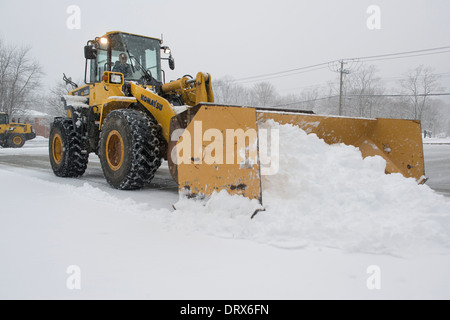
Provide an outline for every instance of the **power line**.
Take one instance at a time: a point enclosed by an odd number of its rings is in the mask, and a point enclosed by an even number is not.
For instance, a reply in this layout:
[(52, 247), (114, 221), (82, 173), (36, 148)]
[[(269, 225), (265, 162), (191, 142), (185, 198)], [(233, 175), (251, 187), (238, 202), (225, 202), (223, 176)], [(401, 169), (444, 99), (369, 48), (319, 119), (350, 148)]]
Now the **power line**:
[[(407, 80), (408, 78), (404, 76), (400, 76), (396, 77), (390, 77), (376, 78), (380, 81), (395, 80)], [(434, 73), (434, 75), (441, 77), (446, 77), (450, 76), (450, 72), (444, 72), (442, 73)]]
[(298, 104), (305, 103), (313, 102), (326, 100), (334, 98), (338, 98), (340, 96), (338, 95), (333, 95), (335, 96), (331, 96), (325, 97), (317, 98), (309, 100), (292, 102), (279, 105), (273, 106), (270, 107), (272, 108), (276, 108), (289, 106)]
[[(273, 77), (266, 78), (262, 78), (255, 80), (250, 80), (244, 81), (241, 79), (232, 79), (231, 82), (239, 82), (237, 83), (242, 84), (251, 83), (257, 81), (263, 81), (271, 79), (273, 79), (295, 75), (299, 74), (306, 73), (319, 70), (328, 68), (327, 66), (324, 66), (309, 70), (307, 70), (303, 71), (285, 75), (281, 75)], [(220, 87), (225, 85), (226, 84), (221, 85), (217, 85), (216, 83), (216, 87)]]
[[(354, 95), (348, 94), (343, 96), (344, 100), (345, 98), (354, 97), (416, 97), (414, 96), (419, 97), (440, 96), (450, 96), (450, 93), (433, 93), (429, 94), (419, 94), (415, 95), (411, 94), (384, 94), (376, 95), (378, 94), (366, 95)], [(309, 100), (299, 101), (292, 102), (274, 106), (270, 107), (272, 108), (277, 108), (289, 106), (299, 104), (313, 102), (321, 101), (340, 97), (340, 95), (331, 95), (333, 96), (322, 97)]]
[(353, 94), (347, 94), (346, 97), (419, 97), (438, 96), (450, 96), (450, 93), (442, 93), (436, 94), (438, 93), (434, 94), (389, 94), (384, 94), (380, 95), (374, 94), (368, 95), (360, 94), (362, 95), (357, 94), (351, 95)]
[(364, 62), (382, 61), (389, 60), (399, 59), (406, 58), (422, 56), (432, 55), (446, 53), (450, 52), (450, 50), (446, 50), (448, 51), (435, 52), (422, 54), (411, 55), (395, 57), (386, 58), (372, 59), (364, 60)]
[(320, 67), (313, 69), (300, 72), (298, 72), (290, 74), (281, 75), (273, 77), (263, 78), (256, 80), (242, 81), (242, 79), (240, 80), (233, 80), (242, 84), (251, 83), (257, 81), (264, 81), (266, 80), (279, 78), (294, 75), (306, 73), (319, 70), (328, 68), (328, 66), (323, 66), (321, 67)]
[[(329, 79), (328, 81), (315, 84), (311, 85), (298, 87), (290, 88), (285, 88), (278, 91), (282, 91), (280, 92), (289, 91), (302, 89), (311, 88), (320, 88), (320, 87), (328, 84), (332, 82)], [(404, 76), (399, 76), (395, 77), (378, 77), (374, 79), (374, 80), (382, 82), (389, 82), (395, 80), (404, 80), (408, 79)], [(445, 77), (445, 78), (450, 76), (450, 72), (445, 72), (443, 73), (435, 73), (436, 76)]]
[[(367, 62), (387, 60), (407, 58), (421, 56), (432, 55), (446, 53), (450, 53), (450, 46), (442, 47), (402, 52), (387, 54), (377, 55), (346, 59), (328, 61), (328, 62), (313, 65), (282, 71), (258, 75), (241, 78), (233, 80), (236, 82), (249, 83), (257, 81), (262, 81), (282, 77), (289, 76), (322, 69), (317, 67), (330, 66), (331, 64), (338, 63), (341, 61), (360, 61)], [(303, 72), (297, 72), (299, 71), (305, 71)], [(438, 51), (440, 52), (433, 52)], [(314, 70), (307, 70), (312, 69)]]
[[(445, 46), (447, 47), (440, 47), (436, 48), (424, 49), (412, 51), (403, 52), (387, 54), (370, 56), (356, 58), (352, 58), (354, 59), (365, 60), (375, 58), (379, 58), (395, 56), (402, 55), (406, 55), (424, 52), (434, 51), (441, 50), (449, 50), (450, 48), (450, 46)], [(345, 59), (348, 60), (353, 60), (351, 59)]]
[[(332, 63), (330, 62), (325, 62), (327, 63), (323, 63), (309, 66), (305, 67), (288, 70), (272, 73), (259, 75), (257, 76), (253, 76), (237, 79), (234, 81), (244, 81), (252, 79), (270, 77), (275, 76), (292, 72), (300, 71), (304, 70), (311, 69), (323, 66), (328, 66), (329, 63)], [(323, 68), (319, 68), (316, 70), (321, 69)]]

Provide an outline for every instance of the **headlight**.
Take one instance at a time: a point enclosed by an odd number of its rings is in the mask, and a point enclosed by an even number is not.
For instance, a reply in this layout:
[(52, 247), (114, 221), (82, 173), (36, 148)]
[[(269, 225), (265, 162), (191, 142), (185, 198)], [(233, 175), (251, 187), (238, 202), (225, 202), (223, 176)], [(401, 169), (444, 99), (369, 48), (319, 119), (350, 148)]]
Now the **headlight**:
[(111, 74), (110, 77), (110, 83), (117, 84), (121, 84), (122, 82), (122, 76), (118, 74)]

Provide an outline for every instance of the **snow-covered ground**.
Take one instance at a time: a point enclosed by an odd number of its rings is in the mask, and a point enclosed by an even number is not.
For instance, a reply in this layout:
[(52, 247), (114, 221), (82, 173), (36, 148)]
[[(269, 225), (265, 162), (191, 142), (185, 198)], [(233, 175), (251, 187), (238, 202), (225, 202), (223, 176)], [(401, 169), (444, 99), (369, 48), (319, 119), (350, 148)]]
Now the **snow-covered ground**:
[(444, 138), (430, 138), (428, 137), (423, 139), (424, 144), (449, 144), (450, 146), (450, 137)]
[[(180, 199), (175, 189), (168, 183), (139, 191), (123, 192), (111, 189), (103, 180), (97, 157), (91, 156), (92, 164), (83, 179), (57, 179), (48, 168), (25, 168), (19, 164), (5, 164), (1, 159), (7, 156), (46, 156), (48, 140), (40, 137), (27, 143), (23, 149), (0, 149), (0, 295), (0, 299), (26, 298), (89, 299), (230, 299), (234, 300), (299, 299), (450, 299), (450, 199), (399, 175), (384, 175), (384, 161), (379, 158), (362, 159), (358, 149), (341, 145), (330, 146), (294, 127), (280, 126), (280, 171), (278, 175), (264, 177), (263, 183), (265, 211), (250, 219), (259, 203), (222, 193), (214, 196), (207, 202)], [(166, 164), (157, 179), (170, 181)]]

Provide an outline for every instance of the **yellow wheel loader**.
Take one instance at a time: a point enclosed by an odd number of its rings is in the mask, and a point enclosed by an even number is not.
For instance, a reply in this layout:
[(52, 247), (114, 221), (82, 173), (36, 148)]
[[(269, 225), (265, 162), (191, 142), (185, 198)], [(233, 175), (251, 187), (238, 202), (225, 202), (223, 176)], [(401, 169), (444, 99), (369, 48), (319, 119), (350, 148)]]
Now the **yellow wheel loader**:
[(198, 73), (196, 77), (184, 76), (177, 80), (166, 83), (160, 61), (167, 60), (170, 68), (174, 70), (174, 60), (168, 48), (159, 39), (122, 32), (110, 32), (87, 42), (85, 49), (85, 86), (79, 87), (65, 77), (65, 82), (74, 85), (74, 90), (62, 98), (67, 114), (66, 118), (55, 118), (51, 128), (49, 143), (50, 160), (54, 173), (61, 177), (79, 177), (85, 173), (90, 153), (96, 153), (99, 157), (105, 178), (112, 187), (123, 190), (140, 189), (151, 181), (163, 160), (167, 160), (172, 176), (179, 186), (180, 193), (189, 196), (208, 196), (217, 191), (226, 190), (231, 193), (262, 201), (259, 127), (262, 122), (269, 120), (299, 126), (307, 132), (316, 134), (330, 144), (343, 143), (359, 147), (364, 157), (379, 155), (387, 161), (386, 173), (398, 172), (421, 183), (425, 182), (423, 153), (420, 123), (416, 121), (384, 119), (363, 119), (327, 116), (322, 116), (300, 111), (221, 105), (215, 104), (210, 74)]
[(26, 141), (34, 139), (36, 136), (35, 132), (32, 126), (28, 124), (16, 123), (10, 123), (9, 118), (7, 113), (0, 113), (0, 146), (4, 148), (22, 148)]

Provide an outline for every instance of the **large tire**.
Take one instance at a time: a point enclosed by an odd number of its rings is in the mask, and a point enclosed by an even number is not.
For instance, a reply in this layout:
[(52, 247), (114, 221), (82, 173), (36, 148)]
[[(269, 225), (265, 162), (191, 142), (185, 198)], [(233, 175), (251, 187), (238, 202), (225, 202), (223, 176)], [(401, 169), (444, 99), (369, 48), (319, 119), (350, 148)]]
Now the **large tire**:
[(52, 168), (57, 177), (74, 178), (82, 176), (85, 172), (88, 164), (89, 156), (82, 146), (82, 137), (74, 129), (73, 123), (71, 119), (56, 118), (52, 125), (49, 140), (49, 155)]
[(11, 134), (10, 134), (7, 140), (7, 145), (11, 148), (22, 148), (25, 143), (26, 139), (24, 135), (23, 134), (13, 133)]
[(105, 119), (101, 132), (99, 154), (104, 175), (108, 183), (113, 187), (120, 190), (130, 190), (141, 189), (153, 179), (156, 172), (161, 165), (161, 148), (160, 150), (161, 128), (154, 121), (148, 118), (141, 112), (134, 110), (125, 109), (111, 112)]

